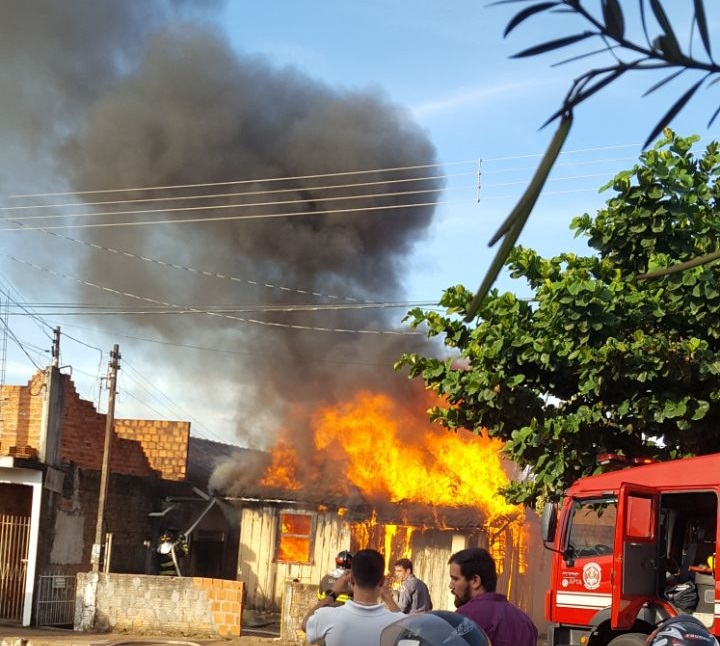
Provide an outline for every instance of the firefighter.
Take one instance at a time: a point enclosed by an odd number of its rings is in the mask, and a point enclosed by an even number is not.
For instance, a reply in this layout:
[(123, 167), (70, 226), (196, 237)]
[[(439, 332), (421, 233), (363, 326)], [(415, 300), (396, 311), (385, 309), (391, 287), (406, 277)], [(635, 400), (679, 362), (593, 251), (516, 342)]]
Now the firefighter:
[(159, 574), (165, 576), (182, 576), (180, 561), (189, 553), (189, 547), (183, 536), (179, 535), (176, 529), (170, 528), (160, 536), (159, 543), (157, 549)]
[[(332, 589), (334, 584), (342, 575), (347, 570), (351, 570), (352, 559), (352, 555), (348, 550), (343, 550), (337, 554), (335, 561), (336, 567), (325, 575), (320, 582), (318, 592), (318, 599), (323, 600)], [(352, 589), (348, 583), (347, 589), (335, 597), (335, 605), (342, 605), (348, 600), (352, 598)]]

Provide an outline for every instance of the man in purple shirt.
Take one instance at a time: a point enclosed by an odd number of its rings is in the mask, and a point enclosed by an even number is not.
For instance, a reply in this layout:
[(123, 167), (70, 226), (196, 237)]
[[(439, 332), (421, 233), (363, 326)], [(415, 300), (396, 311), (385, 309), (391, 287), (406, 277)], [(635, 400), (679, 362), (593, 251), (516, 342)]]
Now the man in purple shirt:
[(487, 633), (493, 646), (537, 646), (538, 631), (529, 616), (522, 610), (508, 601), (506, 596), (495, 592), (497, 579), (495, 562), (487, 550), (480, 548), (468, 548), (460, 551), (452, 555), (449, 561), (450, 569), (450, 589), (455, 597), (455, 604), (458, 612), (472, 619)]

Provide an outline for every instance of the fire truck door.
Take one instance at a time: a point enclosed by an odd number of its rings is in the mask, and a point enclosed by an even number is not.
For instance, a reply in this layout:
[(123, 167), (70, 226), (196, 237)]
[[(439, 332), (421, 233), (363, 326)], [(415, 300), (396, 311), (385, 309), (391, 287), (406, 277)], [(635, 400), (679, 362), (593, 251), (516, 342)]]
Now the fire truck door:
[(657, 538), (659, 509), (659, 493), (656, 489), (626, 483), (621, 485), (619, 494), (614, 544), (614, 553), (612, 591), (611, 624), (614, 629), (631, 629), (640, 608), (644, 602), (656, 595), (657, 582), (658, 552)]

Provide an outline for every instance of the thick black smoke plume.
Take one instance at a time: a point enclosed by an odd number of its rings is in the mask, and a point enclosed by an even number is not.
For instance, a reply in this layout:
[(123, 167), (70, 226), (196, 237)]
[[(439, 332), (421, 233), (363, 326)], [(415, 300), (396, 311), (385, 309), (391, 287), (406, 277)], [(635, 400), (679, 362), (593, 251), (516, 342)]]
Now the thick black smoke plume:
[[(422, 337), (368, 333), (399, 329), (404, 310), (379, 308), (266, 312), (260, 308), (312, 305), (356, 306), (365, 301), (380, 303), (402, 299), (412, 246), (427, 233), (442, 183), (438, 176), (434, 147), (408, 114), (376, 91), (334, 89), (293, 68), (277, 69), (261, 58), (236, 54), (218, 28), (195, 21), (170, 22), (192, 10), (192, 3), (93, 1), (15, 3), (7, 0), (0, 38), (3, 61), (13, 61), (0, 80), (3, 120), (12, 130), (12, 143), (24, 151), (26, 164), (35, 149), (48, 174), (76, 191), (207, 184), (211, 186), (82, 195), (85, 202), (173, 197), (168, 201), (86, 206), (86, 211), (103, 215), (64, 220), (72, 224), (135, 222), (135, 226), (61, 230), (63, 235), (182, 266), (178, 269), (102, 251), (39, 233), (13, 234), (41, 241), (45, 257), (73, 256), (77, 272), (87, 281), (146, 298), (145, 310), (160, 302), (194, 311), (183, 315), (128, 315), (117, 329), (139, 331), (171, 342), (228, 349), (226, 354), (155, 351), (158, 364), (174, 362), (192, 388), (238, 410), (238, 425), (248, 435), (281, 418), (287, 406), (314, 405), (348, 397), (361, 386), (401, 392), (408, 380), (391, 369), (400, 352), (419, 347)], [(74, 297), (80, 301), (137, 307), (139, 300), (78, 287)], [(136, 224), (150, 220), (194, 219), (193, 223)], [(117, 215), (112, 212), (163, 209), (162, 213)], [(11, 96), (4, 90), (10, 82), (22, 91)], [(203, 206), (223, 208), (179, 211), (173, 209)], [(263, 444), (257, 437), (245, 437), (250, 446)], [(250, 215), (256, 219), (212, 220)], [(342, 329), (350, 332), (331, 332), (308, 328)], [(201, 275), (195, 269), (230, 277)], [(30, 182), (35, 191), (49, 188)]]

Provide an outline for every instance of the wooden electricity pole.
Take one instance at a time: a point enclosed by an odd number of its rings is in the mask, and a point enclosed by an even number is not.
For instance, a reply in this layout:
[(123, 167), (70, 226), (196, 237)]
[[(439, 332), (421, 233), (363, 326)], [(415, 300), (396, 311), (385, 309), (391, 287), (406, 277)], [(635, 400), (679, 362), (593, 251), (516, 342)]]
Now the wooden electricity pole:
[(107, 412), (99, 494), (95, 540), (92, 548), (91, 561), (93, 572), (99, 572), (103, 532), (103, 523), (108, 486), (111, 445), (114, 423), (114, 416), (117, 376), (120, 356), (118, 344), (114, 344), (110, 357), (108, 387), (109, 391), (108, 408)]

